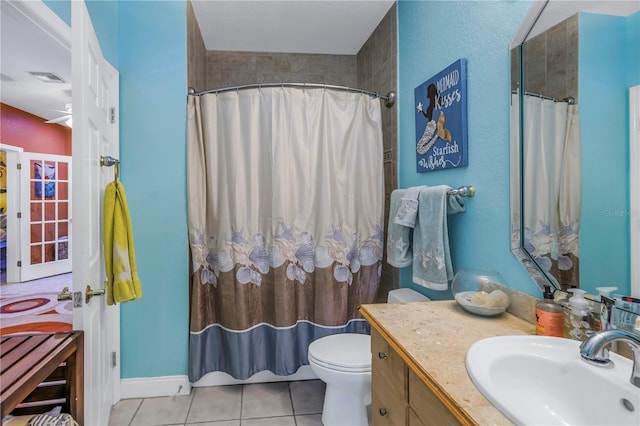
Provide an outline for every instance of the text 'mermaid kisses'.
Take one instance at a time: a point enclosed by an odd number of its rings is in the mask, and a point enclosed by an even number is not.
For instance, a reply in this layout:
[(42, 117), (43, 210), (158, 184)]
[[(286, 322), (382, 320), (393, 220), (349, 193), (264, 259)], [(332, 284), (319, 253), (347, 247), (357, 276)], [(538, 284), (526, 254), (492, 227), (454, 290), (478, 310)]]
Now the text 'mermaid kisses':
[[(435, 100), (435, 110), (445, 109), (456, 103), (460, 102), (462, 95), (458, 86), (460, 78), (460, 71), (456, 69), (439, 79), (436, 83), (438, 94)], [(444, 147), (439, 147), (435, 146), (431, 149), (431, 153), (425, 158), (420, 159), (418, 163), (421, 167), (431, 170), (438, 168), (444, 168), (449, 160), (445, 159), (445, 155), (454, 154), (459, 152), (459, 145), (455, 139), (451, 143), (447, 143)], [(448, 93), (445, 93), (453, 88), (456, 88)]]

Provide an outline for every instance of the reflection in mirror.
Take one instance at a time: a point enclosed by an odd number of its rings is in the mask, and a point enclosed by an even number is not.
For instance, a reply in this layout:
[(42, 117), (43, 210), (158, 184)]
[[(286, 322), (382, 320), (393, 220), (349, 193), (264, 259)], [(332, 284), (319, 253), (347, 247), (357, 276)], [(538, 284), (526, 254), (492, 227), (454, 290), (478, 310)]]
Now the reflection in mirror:
[[(615, 286), (619, 294), (630, 295), (630, 284), (629, 129), (629, 88), (640, 83), (640, 66), (638, 33), (632, 29), (640, 25), (639, 2), (609, 2), (551, 1), (535, 3), (512, 45), (512, 177), (512, 249), (539, 285), (551, 284), (564, 290), (577, 287), (597, 295), (596, 287)], [(596, 11), (584, 8), (596, 6)]]

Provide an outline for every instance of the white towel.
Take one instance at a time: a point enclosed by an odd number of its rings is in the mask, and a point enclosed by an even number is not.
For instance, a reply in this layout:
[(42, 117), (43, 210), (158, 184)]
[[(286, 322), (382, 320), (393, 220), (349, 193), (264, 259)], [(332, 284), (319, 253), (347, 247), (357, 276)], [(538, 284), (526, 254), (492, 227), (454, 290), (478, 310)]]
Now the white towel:
[[(417, 198), (420, 191), (420, 187), (413, 187), (411, 188), (395, 190), (391, 193), (389, 219), (387, 241), (387, 262), (394, 267), (401, 268), (412, 265), (413, 258), (411, 247), (412, 234), (417, 214)], [(415, 201), (415, 211), (412, 211), (412, 205), (411, 200)]]
[(419, 203), (418, 216), (413, 236), (413, 282), (417, 284), (433, 290), (444, 291), (448, 289), (448, 283), (453, 277), (453, 270), (450, 255), (447, 222), (447, 215), (464, 211), (464, 203), (461, 197), (457, 196), (448, 197), (449, 186), (442, 185), (433, 187), (422, 187), (418, 199)]

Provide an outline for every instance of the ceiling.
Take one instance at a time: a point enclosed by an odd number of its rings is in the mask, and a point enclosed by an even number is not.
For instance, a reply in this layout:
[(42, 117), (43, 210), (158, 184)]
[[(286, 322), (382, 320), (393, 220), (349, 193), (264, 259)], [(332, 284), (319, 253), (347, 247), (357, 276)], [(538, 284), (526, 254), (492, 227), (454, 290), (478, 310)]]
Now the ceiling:
[[(286, 1), (266, 0), (255, 1), (237, 0), (193, 0), (193, 7), (208, 50), (264, 51), (298, 53), (356, 54), (393, 4), (393, 0), (290, 0)], [(57, 41), (9, 2), (1, 0), (1, 18), (0, 101), (48, 120), (62, 116), (66, 104), (71, 103), (71, 62), (69, 49)], [(570, 1), (551, 1), (559, 5), (580, 3), (590, 7), (599, 7), (605, 5), (623, 7), (633, 5), (638, 9), (639, 1)], [(28, 71), (53, 72), (68, 83), (45, 83), (32, 76)], [(632, 12), (626, 9), (621, 14), (625, 15)], [(609, 13), (600, 9), (593, 12)], [(551, 15), (559, 16), (560, 12)]]
[(305, 53), (354, 55), (358, 52), (394, 3), (394, 0), (347, 0), (331, 1), (327, 0), (251, 1), (230, 1), (218, 0), (212, 1), (194, 0), (192, 4), (207, 50), (219, 50), (265, 52)]
[[(12, 3), (2, 0), (0, 7), (0, 52), (0, 100), (4, 103), (48, 120), (64, 115), (65, 105), (71, 102), (71, 53), (68, 48), (52, 37), (43, 28), (32, 21), (21, 9), (14, 7)], [(53, 72), (66, 83), (45, 83), (28, 72)]]

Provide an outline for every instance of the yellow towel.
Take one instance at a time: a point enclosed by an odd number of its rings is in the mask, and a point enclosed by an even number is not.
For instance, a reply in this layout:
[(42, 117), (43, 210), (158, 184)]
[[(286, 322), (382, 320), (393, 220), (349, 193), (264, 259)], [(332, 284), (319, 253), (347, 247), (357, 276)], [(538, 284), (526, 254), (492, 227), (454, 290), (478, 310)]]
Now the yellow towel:
[(132, 300), (139, 299), (142, 295), (141, 285), (138, 277), (135, 258), (133, 234), (127, 201), (124, 187), (120, 181), (113, 181), (106, 185), (104, 197), (104, 227), (103, 225), (105, 266), (107, 277), (107, 304), (111, 305)]

